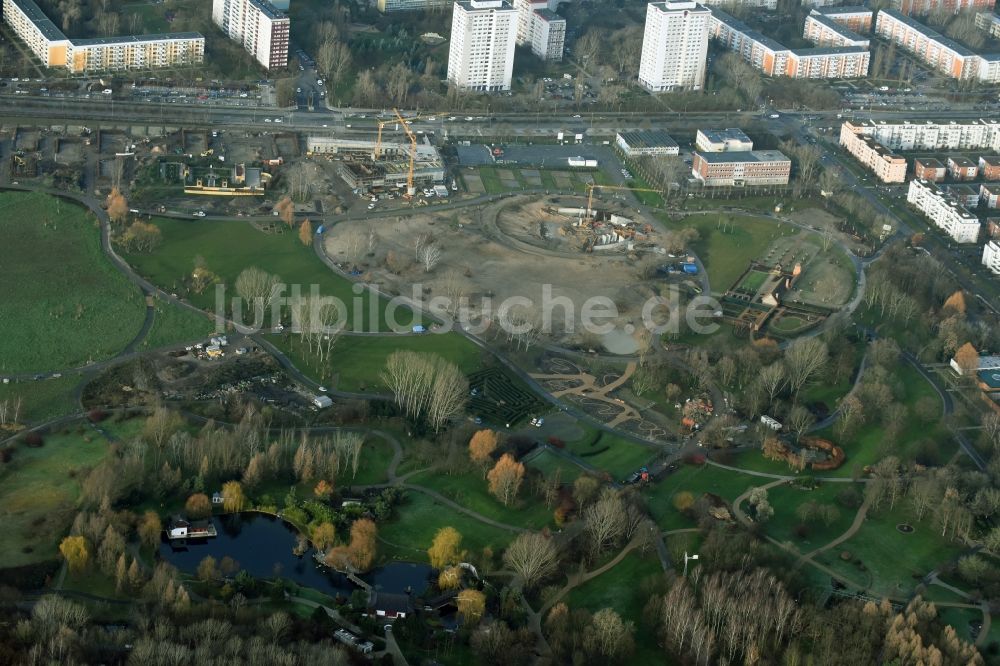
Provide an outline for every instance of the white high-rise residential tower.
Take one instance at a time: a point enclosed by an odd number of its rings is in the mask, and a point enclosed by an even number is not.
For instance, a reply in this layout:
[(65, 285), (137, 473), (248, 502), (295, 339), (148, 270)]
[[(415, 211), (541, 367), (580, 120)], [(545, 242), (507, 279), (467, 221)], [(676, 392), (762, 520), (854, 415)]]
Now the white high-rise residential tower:
[(454, 8), (448, 66), (448, 80), (459, 88), (477, 91), (505, 91), (510, 89), (511, 85), (517, 26), (517, 12), (507, 0), (461, 0), (454, 3)]
[(704, 86), (711, 10), (692, 1), (651, 2), (647, 7), (647, 13), (639, 74), (639, 84), (651, 92), (662, 92), (676, 90), (699, 90)]
[(213, 20), (229, 38), (242, 44), (246, 50), (254, 56), (256, 60), (268, 70), (286, 68), (288, 61), (288, 48), (290, 23), (288, 17), (279, 10), (268, 0), (213, 0)]

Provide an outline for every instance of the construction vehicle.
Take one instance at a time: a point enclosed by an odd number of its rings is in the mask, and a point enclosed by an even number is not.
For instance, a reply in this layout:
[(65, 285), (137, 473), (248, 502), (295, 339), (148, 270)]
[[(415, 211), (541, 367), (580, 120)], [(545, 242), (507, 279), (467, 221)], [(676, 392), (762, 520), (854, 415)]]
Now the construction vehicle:
[(593, 199), (593, 192), (597, 189), (622, 191), (621, 190), (637, 192), (649, 192), (663, 195), (663, 191), (658, 189), (630, 187), (626, 186), (601, 185), (595, 183), (587, 184), (588, 197), (587, 208), (586, 206), (585, 217), (592, 218), (594, 213), (592, 205)]
[(414, 184), (414, 177), (415, 163), (417, 148), (417, 140), (416, 136), (410, 128), (409, 123), (401, 114), (397, 108), (393, 110), (409, 139), (411, 143), (411, 150), (407, 178), (407, 183), (406, 198), (409, 199), (415, 195), (416, 191)]

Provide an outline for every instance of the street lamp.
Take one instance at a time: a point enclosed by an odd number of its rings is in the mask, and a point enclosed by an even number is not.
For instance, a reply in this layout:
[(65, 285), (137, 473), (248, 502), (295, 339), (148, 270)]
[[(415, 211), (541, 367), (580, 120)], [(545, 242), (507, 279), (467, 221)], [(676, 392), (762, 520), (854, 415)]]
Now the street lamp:
[(699, 554), (693, 554), (689, 556), (685, 550), (684, 557), (684, 571), (683, 576), (686, 577), (687, 570), (688, 566), (688, 560), (699, 560)]

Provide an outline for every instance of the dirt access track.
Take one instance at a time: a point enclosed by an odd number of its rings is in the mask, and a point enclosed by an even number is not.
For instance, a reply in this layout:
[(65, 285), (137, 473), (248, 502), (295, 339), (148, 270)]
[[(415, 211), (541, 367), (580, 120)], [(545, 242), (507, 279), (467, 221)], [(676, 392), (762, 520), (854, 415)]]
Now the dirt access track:
[[(524, 196), (460, 210), (419, 212), (406, 217), (340, 222), (325, 233), (326, 252), (345, 269), (391, 293), (424, 298), (443, 296), (453, 300), (466, 297), (474, 322), (492, 304), (492, 313), (503, 300), (516, 296), (532, 300), (534, 313), (541, 313), (544, 285), (549, 285), (550, 299), (568, 299), (575, 309), (574, 318), (577, 322), (586, 299), (597, 296), (609, 298), (615, 305), (619, 316), (611, 320), (619, 330), (629, 323), (640, 323), (642, 303), (666, 286), (663, 280), (647, 279), (648, 267), (663, 262), (663, 257), (653, 252), (655, 231), (646, 248), (630, 252), (620, 249), (585, 253), (573, 232), (572, 218), (554, 213), (557, 206), (586, 206), (586, 199)], [(564, 309), (555, 307), (549, 339), (560, 342), (583, 341), (583, 336), (564, 330)], [(440, 259), (429, 271), (416, 252), (417, 240), (440, 247)]]

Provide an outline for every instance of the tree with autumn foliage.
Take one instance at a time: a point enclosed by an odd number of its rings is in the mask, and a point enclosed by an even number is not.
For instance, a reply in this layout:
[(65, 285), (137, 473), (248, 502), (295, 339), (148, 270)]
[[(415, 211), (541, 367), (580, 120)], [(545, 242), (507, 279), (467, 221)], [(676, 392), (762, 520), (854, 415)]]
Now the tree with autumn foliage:
[(334, 492), (334, 488), (332, 484), (325, 479), (321, 479), (315, 486), (313, 490), (315, 496), (321, 499), (328, 500)]
[(442, 590), (448, 590), (457, 588), (461, 581), (461, 570), (456, 566), (450, 566), (441, 571), (438, 578), (438, 587)]
[(89, 564), (91, 556), (90, 547), (85, 537), (79, 536), (69, 536), (63, 539), (59, 547), (60, 553), (66, 561), (70, 571), (76, 573), (85, 570)]
[(311, 245), (313, 234), (312, 224), (310, 220), (306, 219), (302, 223), (299, 228), (298, 236), (301, 243), (305, 246)]
[(292, 227), (294, 223), (294, 204), (290, 197), (286, 196), (279, 200), (273, 209), (278, 213), (279, 218), (289, 227)]
[(325, 550), (333, 546), (336, 542), (336, 531), (334, 526), (328, 522), (324, 522), (317, 526), (313, 529), (312, 540), (315, 547), (320, 550)]
[(122, 224), (126, 219), (129, 212), (129, 205), (127, 200), (121, 192), (117, 188), (113, 188), (107, 197), (106, 202), (106, 207), (108, 216), (111, 222), (115, 224)]
[(976, 349), (971, 343), (968, 342), (963, 345), (955, 352), (954, 359), (960, 370), (962, 375), (968, 377), (974, 375), (979, 368), (979, 355)]
[(525, 468), (523, 464), (516, 461), (510, 453), (502, 455), (487, 476), (490, 492), (507, 507), (515, 498), (521, 486), (525, 472)]
[(246, 499), (241, 484), (237, 481), (229, 481), (224, 484), (222, 489), (224, 510), (228, 512), (237, 512), (242, 511), (246, 503)]
[(498, 436), (495, 431), (488, 429), (484, 429), (476, 432), (469, 441), (469, 456), (471, 461), (485, 470), (492, 459), (492, 455), (498, 446)]
[(327, 552), (326, 557), (327, 563), (340, 571), (362, 572), (367, 571), (373, 566), (377, 550), (377, 529), (375, 524), (372, 520), (365, 518), (355, 520), (351, 527), (350, 544), (333, 548)]
[(952, 293), (942, 306), (942, 313), (943, 317), (955, 314), (965, 315), (967, 311), (967, 307), (963, 291), (958, 290)]
[(485, 611), (485, 595), (480, 591), (471, 589), (461, 590), (457, 597), (457, 604), (458, 612), (462, 617), (467, 626), (477, 624), (481, 619)]
[(211, 501), (207, 495), (203, 493), (195, 493), (188, 498), (185, 504), (185, 512), (188, 518), (197, 519), (208, 517), (212, 512)]
[(448, 526), (438, 530), (428, 551), (428, 556), (432, 567), (440, 569), (459, 563), (464, 555), (464, 551), (460, 550), (462, 536), (455, 528)]

